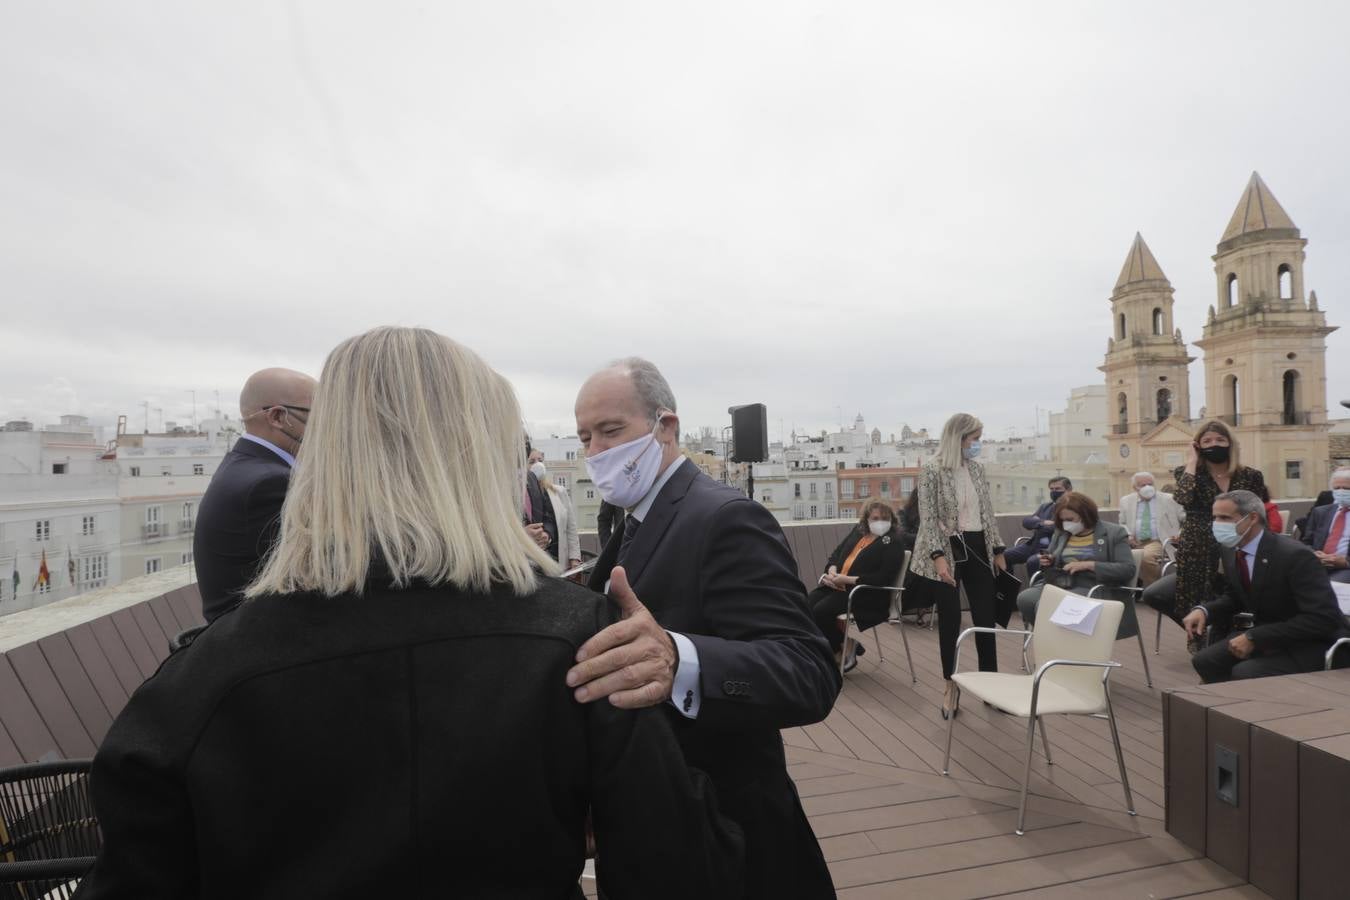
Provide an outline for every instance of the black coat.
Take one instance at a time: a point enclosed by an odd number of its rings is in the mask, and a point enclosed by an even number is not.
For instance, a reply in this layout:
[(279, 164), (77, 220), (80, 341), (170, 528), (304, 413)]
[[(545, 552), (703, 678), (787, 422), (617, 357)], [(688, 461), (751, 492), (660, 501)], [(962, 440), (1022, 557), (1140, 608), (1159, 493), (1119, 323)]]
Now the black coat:
[(526, 492), (530, 502), (530, 515), (525, 517), (525, 524), (541, 524), (550, 540), (545, 550), (552, 556), (555, 561), (559, 559), (559, 535), (555, 511), (550, 498), (533, 472), (526, 471)]
[(291, 467), (273, 451), (250, 440), (240, 438), (223, 458), (199, 504), (193, 541), (193, 557), (205, 620), (210, 622), (239, 603), (244, 588), (252, 581), (262, 560), (277, 538), (280, 514), (289, 482)]
[[(828, 715), (842, 683), (829, 646), (809, 615), (796, 565), (777, 522), (762, 506), (705, 475), (691, 463), (681, 460), (677, 470), (662, 488), (627, 551), (625, 569), (636, 594), (665, 628), (686, 635), (698, 651), (702, 700), (697, 720), (686, 719), (668, 703), (661, 707), (672, 722), (688, 763), (712, 776), (724, 811), (741, 825), (746, 837), (749, 897), (815, 899), (835, 896), (830, 875), (788, 773), (779, 729), (819, 722)], [(624, 529), (618, 527), (599, 559), (590, 584), (599, 590), (614, 566)]]
[(1343, 632), (1344, 622), (1326, 570), (1309, 549), (1291, 538), (1265, 531), (1258, 544), (1255, 563), (1251, 570), (1252, 585), (1249, 592), (1242, 584), (1233, 548), (1220, 548), (1225, 589), (1204, 604), (1210, 622), (1222, 634), (1234, 613), (1249, 612), (1254, 614), (1254, 626), (1245, 633), (1258, 650), (1288, 650), (1309, 671), (1322, 668), (1324, 651)]
[(1331, 527), (1336, 514), (1340, 508), (1337, 504), (1334, 503), (1313, 508), (1306, 519), (1306, 523), (1300, 533), (1300, 540), (1306, 545), (1316, 551), (1322, 550), (1329, 536)]
[(448, 587), (368, 588), (364, 597), (303, 595), (254, 598), (212, 624), (187, 648), (172, 655), (131, 699), (108, 733), (94, 761), (91, 785), (105, 840), (98, 862), (79, 888), (82, 900), (361, 898), (452, 896), (467, 898), (579, 898), (587, 809), (593, 809), (600, 886), (609, 898), (739, 897), (743, 879), (739, 828), (716, 814), (707, 777), (687, 769), (666, 717), (657, 710), (621, 711), (606, 702), (578, 705), (563, 681), (579, 646), (611, 619), (605, 598), (556, 579), (544, 579), (533, 596), (473, 595)]

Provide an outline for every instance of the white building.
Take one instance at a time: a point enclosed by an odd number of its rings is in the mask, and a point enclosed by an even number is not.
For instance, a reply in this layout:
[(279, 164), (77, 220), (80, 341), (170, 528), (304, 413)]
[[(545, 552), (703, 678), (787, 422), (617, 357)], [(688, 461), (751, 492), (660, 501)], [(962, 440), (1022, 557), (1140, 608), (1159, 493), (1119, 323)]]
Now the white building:
[(1107, 413), (1105, 384), (1097, 384), (1071, 388), (1064, 412), (1050, 413), (1051, 460), (1065, 464), (1099, 463), (1105, 464), (1107, 447)]

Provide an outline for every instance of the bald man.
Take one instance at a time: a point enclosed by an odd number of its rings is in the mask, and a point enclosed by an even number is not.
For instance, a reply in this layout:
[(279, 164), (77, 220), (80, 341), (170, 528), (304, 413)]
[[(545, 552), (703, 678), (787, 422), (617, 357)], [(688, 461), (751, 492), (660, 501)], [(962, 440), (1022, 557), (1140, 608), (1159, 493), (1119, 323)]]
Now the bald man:
[(200, 503), (194, 539), (194, 558), (204, 617), (208, 623), (237, 605), (277, 535), (281, 508), (309, 415), (316, 380), (309, 376), (289, 369), (271, 368), (254, 373), (246, 382), (240, 394), (240, 410), (245, 432), (223, 459)]

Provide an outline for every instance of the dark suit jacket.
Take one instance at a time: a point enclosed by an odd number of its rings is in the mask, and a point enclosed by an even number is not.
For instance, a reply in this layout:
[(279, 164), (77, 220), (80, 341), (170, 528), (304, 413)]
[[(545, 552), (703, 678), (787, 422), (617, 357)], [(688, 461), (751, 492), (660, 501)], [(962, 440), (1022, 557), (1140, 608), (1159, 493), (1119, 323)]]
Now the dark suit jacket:
[[(746, 836), (749, 897), (811, 899), (835, 896), (829, 873), (788, 774), (779, 729), (818, 722), (827, 716), (842, 684), (828, 644), (809, 616), (796, 566), (778, 523), (764, 508), (733, 489), (711, 479), (686, 460), (662, 488), (626, 553), (625, 567), (634, 591), (664, 628), (686, 635), (698, 650), (702, 701), (697, 720), (686, 719), (669, 704), (662, 705), (691, 764), (712, 776), (724, 811), (742, 826)], [(624, 529), (616, 528), (592, 575), (592, 586), (601, 590), (615, 564)]]
[(1313, 508), (1306, 519), (1306, 523), (1301, 532), (1300, 541), (1314, 550), (1319, 551), (1323, 548), (1329, 535), (1335, 515), (1340, 508), (1336, 503)]
[(1054, 536), (1056, 529), (1052, 526), (1045, 526), (1043, 522), (1051, 518), (1056, 502), (1052, 501), (1040, 505), (1034, 514), (1024, 517), (1022, 524), (1023, 528), (1031, 532), (1030, 539), (1031, 545), (1035, 547), (1046, 547)]
[(1309, 549), (1293, 539), (1264, 530), (1257, 548), (1250, 592), (1242, 585), (1234, 549), (1220, 548), (1225, 589), (1204, 604), (1210, 621), (1220, 631), (1236, 612), (1254, 613), (1255, 626), (1245, 633), (1259, 651), (1287, 651), (1308, 664), (1308, 671), (1321, 668), (1323, 654), (1331, 642), (1343, 632), (1343, 619), (1326, 571)]
[(204, 617), (208, 623), (240, 602), (242, 592), (256, 574), (261, 561), (276, 540), (281, 509), (289, 483), (290, 466), (272, 451), (252, 441), (240, 438), (224, 457), (199, 504), (193, 542), (193, 553)]
[(539, 482), (537, 476), (532, 472), (526, 471), (526, 490), (531, 506), (531, 514), (527, 519), (526, 524), (541, 524), (551, 543), (545, 549), (555, 560), (559, 560), (559, 536), (556, 515), (550, 498)]
[(246, 602), (208, 627), (189, 647), (172, 655), (132, 698), (110, 729), (94, 761), (91, 786), (105, 841), (98, 862), (79, 888), (83, 900), (370, 898), (449, 896), (472, 898), (579, 898), (587, 809), (593, 810), (600, 886), (611, 899), (741, 897), (743, 840), (736, 825), (716, 814), (707, 777), (687, 768), (666, 718), (659, 710), (621, 711), (606, 702), (578, 705), (563, 681), (579, 646), (611, 619), (605, 598), (557, 579), (543, 579), (534, 595), (472, 594), (447, 586), (394, 590), (371, 582), (364, 595), (263, 597)]

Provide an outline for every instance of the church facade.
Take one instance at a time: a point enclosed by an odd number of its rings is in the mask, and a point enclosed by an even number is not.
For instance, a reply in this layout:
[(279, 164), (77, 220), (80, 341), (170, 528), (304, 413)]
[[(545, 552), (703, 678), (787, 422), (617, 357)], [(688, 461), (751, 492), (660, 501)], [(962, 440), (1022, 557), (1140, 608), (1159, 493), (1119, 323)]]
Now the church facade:
[[(1326, 336), (1336, 329), (1327, 325), (1314, 292), (1305, 293), (1303, 274), (1306, 240), (1257, 173), (1253, 173), (1213, 256), (1217, 302), (1210, 307), (1201, 338), (1194, 343), (1203, 353), (1206, 414), (1227, 423), (1238, 439), (1242, 463), (1261, 469), (1275, 499), (1313, 496), (1327, 485), (1329, 458), (1325, 368)], [(1141, 235), (1136, 234), (1110, 299), (1113, 330), (1102, 367), (1107, 389), (1110, 472), (1114, 497), (1130, 493), (1130, 477), (1137, 471), (1152, 471), (1160, 484), (1170, 483), (1172, 470), (1184, 463), (1186, 449), (1203, 417), (1192, 415), (1188, 367), (1195, 359), (1172, 322), (1173, 288)]]

